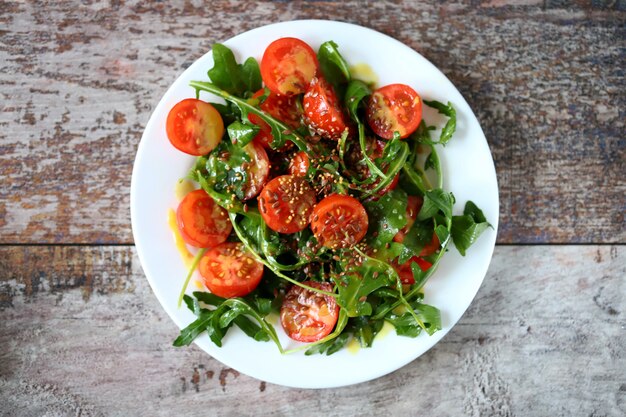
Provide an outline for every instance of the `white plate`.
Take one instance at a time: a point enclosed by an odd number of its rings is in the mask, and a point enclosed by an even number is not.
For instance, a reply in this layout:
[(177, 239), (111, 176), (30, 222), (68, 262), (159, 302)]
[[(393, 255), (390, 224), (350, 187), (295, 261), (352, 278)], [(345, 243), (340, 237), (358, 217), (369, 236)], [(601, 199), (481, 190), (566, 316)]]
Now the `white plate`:
[[(266, 46), (275, 39), (288, 36), (303, 39), (316, 50), (323, 41), (334, 40), (342, 54), (351, 65), (367, 63), (378, 76), (380, 86), (391, 83), (404, 83), (410, 85), (426, 100), (452, 101), (457, 113), (457, 131), (449, 145), (440, 152), (445, 181), (444, 188), (453, 192), (457, 200), (455, 211), (460, 213), (469, 198), (480, 207), (496, 230), (488, 229), (464, 258), (453, 248), (444, 256), (439, 268), (425, 287), (425, 301), (441, 309), (443, 329), (432, 336), (424, 334), (415, 339), (396, 336), (394, 332), (374, 341), (374, 347), (355, 352), (344, 349), (330, 356), (322, 355), (305, 356), (301, 353), (282, 356), (273, 343), (255, 342), (233, 327), (226, 336), (222, 348), (215, 347), (205, 334), (195, 341), (202, 349), (224, 364), (252, 377), (280, 385), (307, 388), (328, 388), (358, 383), (385, 375), (411, 362), (437, 343), (458, 321), (473, 299), (486, 273), (495, 244), (499, 208), (497, 181), (493, 162), (485, 137), (473, 112), (453, 84), (433, 65), (419, 54), (398, 41), (372, 30), (350, 24), (329, 21), (308, 20), (278, 23), (251, 30), (223, 43), (233, 50), (239, 62), (250, 56), (260, 59)], [(185, 98), (194, 97), (194, 90), (187, 85), (192, 80), (208, 80), (207, 70), (213, 66), (212, 53), (208, 52), (182, 73), (165, 94), (148, 122), (140, 143), (133, 171), (131, 190), (131, 214), (134, 239), (142, 266), (158, 300), (177, 325), (182, 328), (194, 320), (194, 315), (184, 307), (177, 309), (177, 299), (186, 271), (174, 244), (166, 219), (167, 211), (177, 205), (174, 195), (174, 184), (186, 174), (195, 159), (176, 150), (170, 145), (165, 132), (166, 115), (175, 103)], [(443, 121), (436, 112), (424, 106), (424, 117), (429, 124)], [(284, 347), (295, 347), (296, 343), (287, 338), (278, 324), (277, 329)]]

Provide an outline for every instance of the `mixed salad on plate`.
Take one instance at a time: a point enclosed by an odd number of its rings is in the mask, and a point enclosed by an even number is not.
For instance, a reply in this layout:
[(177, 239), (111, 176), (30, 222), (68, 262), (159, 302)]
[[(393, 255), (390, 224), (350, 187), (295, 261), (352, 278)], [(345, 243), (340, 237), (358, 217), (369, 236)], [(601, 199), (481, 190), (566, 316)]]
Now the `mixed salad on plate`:
[[(188, 345), (204, 331), (218, 347), (232, 325), (258, 341), (273, 341), (282, 354), (305, 349), (307, 354), (337, 352), (353, 338), (363, 347), (370, 347), (386, 321), (395, 327), (397, 335), (416, 337), (423, 331), (431, 335), (442, 327), (439, 309), (423, 302), (423, 288), (452, 241), (462, 255), (490, 225), (477, 205), (467, 201), (463, 215), (453, 215), (454, 196), (442, 189), (443, 181), (437, 148), (450, 142), (456, 128), (456, 114), (452, 104), (423, 100), (411, 86), (397, 83), (379, 87), (355, 77), (333, 40), (323, 43), (317, 53), (303, 40), (281, 37), (266, 47), (260, 65), (252, 56), (239, 64), (229, 48), (217, 43), (212, 50), (214, 65), (208, 72), (209, 81), (191, 81), (196, 96), (177, 103), (169, 112), (166, 123), (167, 135), (174, 148), (198, 157), (188, 176), (199, 187), (183, 196), (176, 211), (178, 231), (188, 245), (198, 248), (179, 297), (197, 317), (174, 341), (175, 346)], [(448, 118), (437, 138), (431, 137), (436, 128), (422, 120), (422, 105), (430, 106)], [(285, 333), (293, 340), (308, 343), (285, 351), (270, 318), (275, 313)], [(197, 269), (207, 290), (186, 294), (187, 283)]]

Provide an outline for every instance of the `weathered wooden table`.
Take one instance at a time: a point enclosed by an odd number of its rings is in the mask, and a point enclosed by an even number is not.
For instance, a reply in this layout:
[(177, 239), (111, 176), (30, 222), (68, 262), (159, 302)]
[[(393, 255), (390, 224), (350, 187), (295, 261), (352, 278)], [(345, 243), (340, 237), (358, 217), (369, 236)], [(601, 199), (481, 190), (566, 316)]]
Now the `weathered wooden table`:
[[(626, 252), (625, 201), (626, 1), (507, 0), (477, 1), (216, 2), (153, 3), (118, 1), (104, 2), (0, 2), (0, 414), (9, 416), (98, 415), (392, 415), (623, 416), (626, 412)], [(230, 370), (195, 347), (175, 350), (170, 343), (178, 332), (151, 292), (136, 257), (129, 220), (129, 186), (135, 150), (153, 107), (176, 76), (216, 42), (267, 23), (304, 18), (327, 18), (356, 23), (386, 33), (419, 51), (447, 74), (473, 107), (488, 139), (496, 163), (501, 195), (500, 232), (492, 265), (477, 298), (457, 326), (431, 351), (399, 371), (368, 383), (333, 390), (297, 390), (267, 384)]]

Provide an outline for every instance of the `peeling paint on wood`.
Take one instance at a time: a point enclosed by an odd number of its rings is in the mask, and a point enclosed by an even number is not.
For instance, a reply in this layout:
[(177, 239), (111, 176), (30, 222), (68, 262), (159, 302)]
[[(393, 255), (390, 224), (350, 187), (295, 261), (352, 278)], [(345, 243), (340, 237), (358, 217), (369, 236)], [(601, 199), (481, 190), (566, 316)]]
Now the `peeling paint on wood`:
[(133, 159), (143, 128), (154, 106), (178, 74), (217, 42), (258, 26), (282, 20), (328, 17), (367, 26), (397, 38), (430, 59), (454, 82), (470, 103), (482, 125), (495, 158), (501, 194), (501, 216), (500, 243), (595, 242), (622, 242), (626, 239), (624, 163), (625, 55), (620, 41), (625, 38), (626, 6), (624, 1), (568, 2), (564, 1), (510, 0), (477, 2), (468, 0), (452, 2), (348, 1), (271, 2), (215, 1), (209, 8), (199, 2), (2, 2), (0, 18), (0, 77), (2, 104), (0, 111), (0, 231), (0, 243), (132, 243), (129, 216), (129, 187)]

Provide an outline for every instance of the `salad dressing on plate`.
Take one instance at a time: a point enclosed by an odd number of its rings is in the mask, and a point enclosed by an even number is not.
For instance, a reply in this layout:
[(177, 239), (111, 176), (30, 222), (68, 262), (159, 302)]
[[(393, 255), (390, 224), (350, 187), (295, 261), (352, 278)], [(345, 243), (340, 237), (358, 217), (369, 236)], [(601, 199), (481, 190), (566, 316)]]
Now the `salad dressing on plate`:
[(168, 225), (173, 235), (175, 243), (175, 246), (181, 257), (185, 266), (188, 268), (191, 266), (194, 256), (188, 249), (179, 231), (177, 222), (176, 217), (176, 213), (173, 209), (169, 209), (168, 214)]
[(378, 82), (378, 77), (371, 67), (365, 63), (359, 63), (350, 67), (351, 76), (355, 79), (361, 80), (367, 84), (372, 85), (376, 85)]

